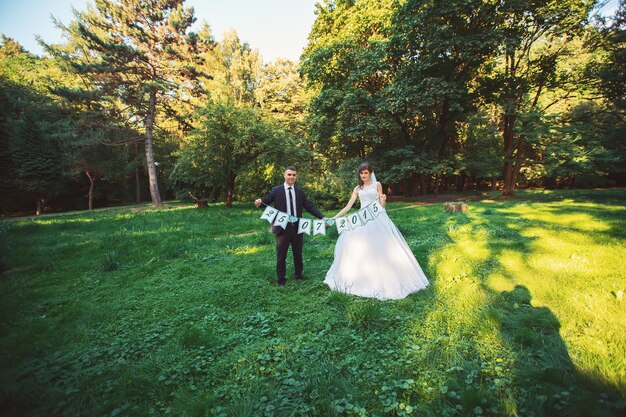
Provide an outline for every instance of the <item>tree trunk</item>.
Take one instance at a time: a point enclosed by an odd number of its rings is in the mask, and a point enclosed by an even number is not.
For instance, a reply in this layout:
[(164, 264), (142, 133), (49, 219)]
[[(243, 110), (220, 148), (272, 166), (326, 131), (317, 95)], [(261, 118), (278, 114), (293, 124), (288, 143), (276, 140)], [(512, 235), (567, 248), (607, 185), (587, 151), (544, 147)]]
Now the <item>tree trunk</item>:
[(36, 203), (36, 215), (39, 216), (42, 212), (42, 200), (41, 198), (37, 198)]
[(207, 202), (201, 199), (196, 197), (189, 191), (187, 192), (196, 203), (196, 207), (199, 208), (207, 208), (208, 206)]
[(503, 169), (503, 195), (509, 196), (514, 194), (515, 186), (513, 169), (514, 167), (513, 161), (514, 155), (513, 155), (515, 147), (514, 140), (514, 127), (516, 116), (513, 114), (505, 114), (504, 119), (503, 135), (504, 143), (504, 151), (505, 157)]
[(148, 175), (151, 197), (154, 206), (159, 207), (163, 205), (158, 186), (156, 168), (154, 159), (152, 135), (153, 131), (156, 109), (156, 92), (153, 88), (150, 92), (150, 97), (148, 110), (146, 118), (146, 140), (145, 144), (146, 150), (146, 159), (148, 171)]
[(140, 171), (139, 167), (135, 167), (135, 179), (136, 185), (135, 189), (136, 193), (136, 202), (137, 204), (141, 203), (141, 196), (140, 177)]
[(439, 149), (438, 154), (440, 161), (443, 157), (446, 149), (450, 141), (450, 135), (447, 124), (449, 117), (449, 101), (446, 96), (442, 105), (438, 123), (438, 134), (441, 141)]
[(496, 177), (492, 177), (491, 180), (491, 189), (492, 191), (496, 191), (497, 189), (497, 182)]
[(234, 197), (234, 192), (236, 176), (230, 176), (228, 180), (227, 188), (226, 201), (226, 207), (231, 209), (233, 201)]
[[(141, 203), (141, 196), (140, 177), (141, 179), (140, 173), (140, 169), (138, 165), (135, 169), (135, 182), (136, 202), (137, 204)], [(138, 156), (138, 146), (136, 141), (135, 143), (135, 152), (137, 158)]]
[(457, 178), (457, 186), (456, 188), (457, 192), (461, 192), (465, 190), (466, 186), (467, 179), (467, 175), (465, 172), (461, 172), (461, 173)]
[(515, 147), (508, 155), (504, 165), (505, 169), (504, 174), (504, 178), (503, 195), (511, 196), (514, 194), (518, 180), (520, 170), (522, 165), (524, 152), (524, 145), (525, 143), (523, 138), (519, 138)]
[(229, 185), (227, 188), (226, 203), (226, 207), (228, 208), (232, 208), (233, 199), (234, 193), (234, 188)]
[(438, 175), (436, 175), (434, 179), (434, 191), (435, 197), (438, 197), (439, 192), (439, 188), (440, 176)]
[(568, 180), (568, 189), (573, 189), (574, 187), (575, 179), (575, 175), (571, 175)]
[(93, 196), (94, 182), (94, 178), (88, 170), (85, 170), (85, 173), (88, 178), (90, 182), (90, 185), (88, 195), (88, 210), (92, 210), (93, 208)]
[(426, 194), (426, 184), (425, 179), (423, 174), (419, 174), (420, 194), (422, 196)]

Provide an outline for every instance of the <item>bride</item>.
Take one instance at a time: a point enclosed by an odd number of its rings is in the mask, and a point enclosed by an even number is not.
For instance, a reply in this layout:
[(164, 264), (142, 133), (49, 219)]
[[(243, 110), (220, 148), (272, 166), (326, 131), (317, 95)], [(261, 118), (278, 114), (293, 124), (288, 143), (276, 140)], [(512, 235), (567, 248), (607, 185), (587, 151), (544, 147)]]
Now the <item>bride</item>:
[[(342, 232), (337, 241), (334, 254), (334, 260), (323, 282), (334, 290), (359, 296), (381, 299), (401, 299), (412, 293), (425, 288), (429, 284), (426, 277), (402, 235), (383, 209), (378, 216), (360, 226)], [(376, 180), (371, 165), (364, 163), (358, 167), (359, 186), (356, 186), (348, 203), (334, 218), (340, 218), (351, 209), (358, 195), (362, 209), (379, 199), (379, 205), (384, 207), (386, 199), (381, 186)]]

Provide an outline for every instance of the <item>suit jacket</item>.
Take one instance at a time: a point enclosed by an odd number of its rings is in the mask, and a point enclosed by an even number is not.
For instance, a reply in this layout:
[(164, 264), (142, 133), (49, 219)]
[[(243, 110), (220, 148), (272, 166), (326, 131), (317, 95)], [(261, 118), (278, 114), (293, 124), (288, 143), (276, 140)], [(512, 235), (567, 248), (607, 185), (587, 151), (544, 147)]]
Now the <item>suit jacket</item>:
[[(283, 183), (281, 185), (273, 187), (268, 195), (262, 198), (262, 202), (266, 205), (274, 204), (274, 207), (279, 210), (286, 213), (288, 212), (287, 205), (287, 199)], [(303, 208), (314, 216), (320, 219), (324, 217), (322, 213), (317, 210), (307, 198), (303, 190), (294, 186), (295, 197), (296, 201), (296, 216), (300, 218), (303, 212)], [(283, 228), (279, 226), (271, 226), (270, 229), (272, 233), (278, 235), (284, 232)]]

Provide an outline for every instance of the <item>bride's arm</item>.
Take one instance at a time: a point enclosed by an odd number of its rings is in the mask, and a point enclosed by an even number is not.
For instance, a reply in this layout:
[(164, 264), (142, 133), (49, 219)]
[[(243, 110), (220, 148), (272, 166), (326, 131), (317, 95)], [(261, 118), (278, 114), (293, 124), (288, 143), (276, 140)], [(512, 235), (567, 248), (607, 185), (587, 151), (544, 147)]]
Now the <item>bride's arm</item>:
[(377, 183), (377, 190), (379, 195), (380, 201), (383, 207), (385, 207), (386, 203), (386, 196), (387, 195), (383, 194), (382, 187), (380, 183)]
[(357, 188), (355, 188), (349, 201), (345, 207), (338, 213), (333, 217), (336, 218), (341, 217), (351, 209), (358, 195)]

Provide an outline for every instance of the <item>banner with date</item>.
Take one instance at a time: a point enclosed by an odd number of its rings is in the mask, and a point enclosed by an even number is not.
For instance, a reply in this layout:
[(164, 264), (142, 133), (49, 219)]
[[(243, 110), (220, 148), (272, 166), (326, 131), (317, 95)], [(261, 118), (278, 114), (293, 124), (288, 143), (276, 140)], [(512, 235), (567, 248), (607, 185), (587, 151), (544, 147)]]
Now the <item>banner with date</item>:
[(335, 224), (339, 233), (352, 230), (366, 224), (370, 221), (374, 221), (385, 208), (377, 200), (362, 208), (353, 214), (335, 219), (331, 219), (323, 220), (317, 219), (299, 218), (278, 210), (271, 206), (267, 206), (260, 218), (266, 220), (274, 226), (278, 226), (285, 229), (288, 223), (294, 223), (298, 222), (298, 234), (305, 233), (309, 235), (313, 232), (313, 235), (326, 234), (327, 221), (329, 221), (329, 225)]

